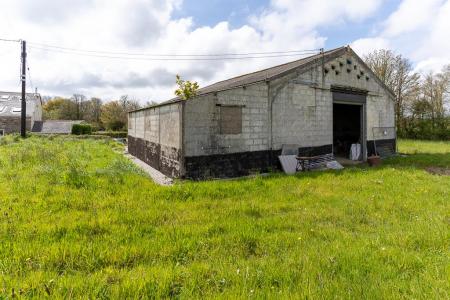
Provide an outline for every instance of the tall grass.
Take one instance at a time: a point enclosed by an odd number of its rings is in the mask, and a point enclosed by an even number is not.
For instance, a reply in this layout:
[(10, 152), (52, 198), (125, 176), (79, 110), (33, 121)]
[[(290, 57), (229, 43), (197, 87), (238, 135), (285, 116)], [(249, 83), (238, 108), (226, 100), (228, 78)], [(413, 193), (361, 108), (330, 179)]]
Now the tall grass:
[[(189, 182), (170, 187), (157, 186), (120, 154), (121, 146), (108, 140), (80, 140), (68, 138), (30, 138), (25, 141), (12, 137), (0, 140), (0, 292), (6, 298), (17, 296), (29, 298), (342, 298), (442, 298), (449, 298), (450, 254), (450, 181), (448, 177), (428, 174), (422, 167), (435, 162), (444, 167), (450, 167), (448, 143), (439, 152), (417, 146), (417, 154), (385, 161), (384, 166), (375, 169), (351, 168), (341, 171), (303, 173), (296, 176), (273, 175), (232, 181)], [(421, 149), (429, 155), (444, 156), (448, 159), (423, 159)], [(410, 166), (405, 161), (416, 159), (416, 165)]]

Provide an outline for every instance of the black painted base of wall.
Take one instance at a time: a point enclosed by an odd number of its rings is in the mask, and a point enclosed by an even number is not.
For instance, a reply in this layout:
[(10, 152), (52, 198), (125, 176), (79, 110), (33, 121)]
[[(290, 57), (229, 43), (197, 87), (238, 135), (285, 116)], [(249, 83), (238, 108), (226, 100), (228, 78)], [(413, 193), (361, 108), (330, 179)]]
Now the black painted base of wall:
[[(244, 176), (254, 173), (264, 173), (274, 169), (282, 169), (277, 156), (281, 155), (281, 150), (269, 150), (265, 151), (260, 151), (201, 156), (189, 157), (184, 157), (185, 174), (184, 178), (198, 180), (212, 178), (230, 178)], [(167, 150), (162, 152), (161, 145), (145, 141), (141, 139), (128, 136), (128, 149), (129, 153), (135, 156), (166, 175), (173, 178), (181, 176), (181, 171), (171, 161), (167, 159)], [(299, 148), (299, 155), (304, 156), (312, 156), (332, 153), (332, 144), (314, 147), (307, 147)], [(396, 149), (396, 139), (376, 140), (377, 146), (388, 145)], [(375, 153), (374, 141), (367, 141), (367, 150), (369, 156)], [(182, 159), (181, 152), (177, 149), (172, 149), (170, 156), (174, 156), (179, 163)]]
[[(277, 156), (281, 155), (281, 150), (269, 150), (263, 151), (246, 152), (226, 154), (190, 157), (185, 157), (185, 177), (189, 179), (225, 178), (230, 178), (244, 176), (254, 173), (264, 173), (274, 169), (282, 169)], [(318, 155), (327, 154), (332, 152), (332, 145), (325, 145), (323, 146), (299, 148), (299, 155)]]
[(273, 165), (270, 151), (256, 151), (254, 152), (248, 152), (227, 154), (189, 157), (185, 157), (185, 177), (191, 179), (222, 178), (245, 176), (253, 172), (267, 172)]
[(158, 170), (165, 175), (173, 178), (180, 177), (180, 168), (181, 154), (179, 150), (174, 148), (162, 149), (161, 145), (130, 136), (128, 136), (128, 152), (132, 155), (138, 158), (146, 163), (152, 167)]

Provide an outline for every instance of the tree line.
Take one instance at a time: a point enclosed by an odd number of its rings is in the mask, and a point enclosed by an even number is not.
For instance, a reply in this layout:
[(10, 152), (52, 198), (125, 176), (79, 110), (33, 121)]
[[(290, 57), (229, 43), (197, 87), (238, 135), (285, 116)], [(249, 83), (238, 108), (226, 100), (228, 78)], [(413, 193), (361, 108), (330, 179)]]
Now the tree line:
[(104, 103), (101, 99), (95, 97), (88, 99), (83, 95), (79, 94), (75, 94), (69, 98), (57, 97), (44, 99), (43, 110), (43, 117), (47, 120), (83, 120), (91, 124), (97, 130), (108, 130), (119, 131), (127, 129), (127, 113), (132, 110), (139, 109), (141, 106), (137, 100), (131, 99), (127, 96), (123, 96), (118, 100)]
[(377, 50), (370, 53), (363, 58), (376, 75), (395, 93), (395, 108), (397, 133), (399, 137), (407, 138), (426, 139), (439, 139), (450, 140), (450, 117), (449, 113), (450, 97), (450, 64), (446, 66), (438, 73), (430, 72), (422, 74), (413, 71), (412, 63), (406, 58), (401, 55), (389, 50)]
[[(134, 110), (141, 108), (138, 100), (130, 99), (127, 95), (121, 96), (119, 100), (104, 103), (100, 98), (93, 97), (89, 99), (85, 96), (81, 94), (74, 94), (71, 98), (57, 97), (43, 97), (44, 102), (43, 107), (43, 118), (46, 120), (81, 120), (85, 121), (93, 126), (95, 130), (105, 130), (118, 131), (127, 130), (127, 124), (128, 112)], [(174, 94), (184, 100), (187, 100), (195, 96), (199, 87), (198, 83), (186, 80), (182, 80), (180, 76), (176, 74), (176, 83), (178, 87), (175, 91)], [(158, 103), (151, 101), (147, 101), (145, 106), (153, 105)]]
[[(384, 83), (395, 93), (395, 107), (397, 137), (423, 139), (439, 139), (450, 140), (450, 64), (446, 66), (438, 73), (430, 72), (423, 74), (414, 72), (412, 64), (408, 59), (390, 50), (374, 50), (363, 58), (366, 63), (380, 79)], [(116, 130), (127, 130), (127, 112), (140, 108), (139, 102), (122, 95), (119, 100), (103, 103), (101, 99), (97, 98), (86, 99), (84, 95), (76, 94), (69, 98), (56, 97), (47, 100), (43, 106), (45, 119), (57, 119), (84, 120), (99, 129)], [(176, 81), (178, 88), (174, 94), (182, 99), (187, 100), (195, 96), (199, 87), (197, 83), (183, 80), (177, 74)], [(147, 101), (146, 105), (155, 104)]]

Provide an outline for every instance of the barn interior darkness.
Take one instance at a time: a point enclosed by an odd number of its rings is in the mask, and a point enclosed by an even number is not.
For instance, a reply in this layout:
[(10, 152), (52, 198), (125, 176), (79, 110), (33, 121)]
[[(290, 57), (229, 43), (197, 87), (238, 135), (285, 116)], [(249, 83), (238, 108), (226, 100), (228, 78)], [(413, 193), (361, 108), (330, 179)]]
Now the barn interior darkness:
[(333, 137), (334, 155), (342, 157), (349, 157), (351, 145), (357, 143), (361, 143), (361, 112), (362, 106), (358, 105), (353, 105), (333, 103)]

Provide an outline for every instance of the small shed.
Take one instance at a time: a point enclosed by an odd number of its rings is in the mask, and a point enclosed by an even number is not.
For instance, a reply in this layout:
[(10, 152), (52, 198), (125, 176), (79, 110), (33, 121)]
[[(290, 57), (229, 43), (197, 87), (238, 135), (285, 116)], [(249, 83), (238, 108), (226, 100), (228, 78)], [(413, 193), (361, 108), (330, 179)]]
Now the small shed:
[(222, 81), (200, 89), (197, 96), (187, 101), (176, 98), (160, 104), (130, 112), (128, 123), (128, 148), (130, 153), (168, 176), (194, 179), (232, 177), (245, 175), (255, 171), (262, 172), (278, 167), (278, 157), (284, 144), (297, 144), (300, 152), (311, 155), (332, 153), (336, 156), (348, 156), (352, 145), (359, 144), (361, 149), (361, 160), (366, 160), (368, 155), (375, 153), (375, 145), (382, 145), (395, 149), (396, 140), (394, 104), (394, 94), (370, 69), (350, 47), (345, 46), (285, 64)]
[(72, 133), (72, 129), (73, 125), (78, 124), (80, 124), (84, 121), (80, 120), (47, 120), (43, 121), (35, 122), (33, 127), (32, 128), (32, 132), (38, 134), (59, 134), (59, 135), (63, 134), (67, 135)]

